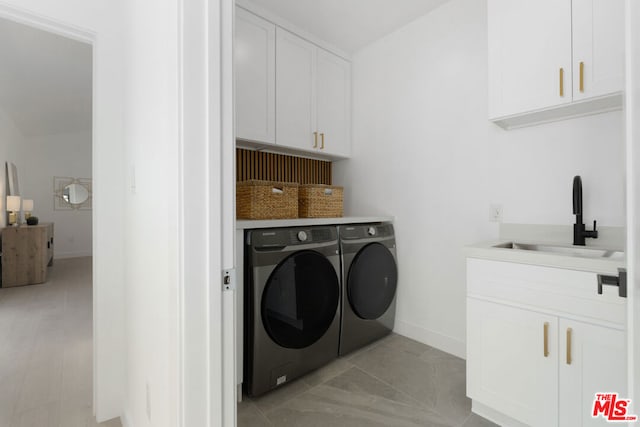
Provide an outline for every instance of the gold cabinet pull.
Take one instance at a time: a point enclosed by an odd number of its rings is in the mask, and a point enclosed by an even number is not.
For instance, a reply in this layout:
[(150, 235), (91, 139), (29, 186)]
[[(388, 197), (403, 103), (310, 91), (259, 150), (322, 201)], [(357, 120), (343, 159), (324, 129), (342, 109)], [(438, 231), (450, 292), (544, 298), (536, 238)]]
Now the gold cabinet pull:
[(564, 97), (564, 69), (561, 67), (559, 71), (559, 93), (560, 97)]
[(548, 340), (549, 328), (549, 324), (550, 323), (546, 322), (544, 324), (544, 346), (543, 344), (544, 351), (544, 357), (549, 357)]
[(582, 94), (584, 91), (584, 62), (580, 62), (579, 67), (579, 90)]
[(567, 365), (571, 365), (572, 361), (572, 345), (571, 341), (572, 335), (572, 328), (567, 328), (566, 335), (566, 346), (567, 344), (566, 351), (566, 363)]
[(318, 144), (318, 132), (314, 132), (314, 143), (313, 148), (317, 148)]
[(324, 149), (325, 147), (325, 134), (323, 133), (320, 134), (321, 138), (321, 147), (319, 148)]

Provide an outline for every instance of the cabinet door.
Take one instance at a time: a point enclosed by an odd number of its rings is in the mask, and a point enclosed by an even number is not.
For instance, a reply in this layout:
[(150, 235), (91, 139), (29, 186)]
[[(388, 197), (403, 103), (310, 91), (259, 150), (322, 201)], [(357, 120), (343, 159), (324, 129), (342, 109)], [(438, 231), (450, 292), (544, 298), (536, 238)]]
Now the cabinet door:
[[(619, 392), (621, 398), (627, 398), (626, 365), (626, 335), (624, 331), (579, 322), (560, 319), (560, 365), (559, 369), (560, 393), (559, 399), (560, 421), (560, 426), (605, 426), (611, 424), (601, 417), (595, 419), (591, 417), (595, 393), (604, 392)], [(566, 358), (570, 348), (570, 357)]]
[(625, 44), (625, 37), (624, 32), (625, 24), (624, 13), (625, 9), (624, 0), (573, 0), (572, 14), (573, 38), (573, 99), (577, 100), (600, 96), (624, 90)]
[(489, 109), (490, 119), (536, 110), (568, 103), (572, 101), (571, 66), (571, 0), (488, 0), (489, 88)]
[[(558, 354), (556, 317), (471, 298), (467, 298), (467, 392), (469, 397), (523, 423), (533, 426), (549, 427), (558, 426), (557, 400), (558, 390), (557, 370)], [(545, 356), (545, 339), (548, 352)]]
[(280, 28), (277, 28), (276, 35), (276, 121), (277, 143), (279, 145), (306, 150), (314, 150), (314, 145), (319, 146), (317, 139), (314, 135), (316, 131), (316, 65), (317, 47), (299, 37)]
[(318, 131), (321, 135), (319, 149), (327, 153), (346, 157), (350, 156), (351, 125), (351, 68), (350, 63), (341, 58), (322, 49), (318, 49), (317, 60), (317, 113)]
[(253, 141), (269, 143), (275, 143), (275, 34), (276, 28), (274, 24), (264, 20), (241, 8), (236, 8), (234, 59), (235, 63), (236, 134), (237, 138)]

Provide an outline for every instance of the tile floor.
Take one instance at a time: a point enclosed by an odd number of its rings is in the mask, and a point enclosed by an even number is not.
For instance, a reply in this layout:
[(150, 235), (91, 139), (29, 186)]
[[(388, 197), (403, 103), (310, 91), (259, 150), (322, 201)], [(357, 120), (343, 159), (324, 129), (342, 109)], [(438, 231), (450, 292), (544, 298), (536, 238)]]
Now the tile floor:
[(344, 427), (361, 426), (372, 427), (381, 426), (406, 427), (413, 426), (488, 427), (496, 425), (471, 413), (471, 403), (465, 394), (465, 361), (397, 334), (393, 334), (381, 340), (268, 394), (256, 399), (245, 397), (238, 407), (238, 427), (265, 426)]
[(98, 425), (92, 414), (92, 296), (91, 257), (57, 260), (49, 270), (49, 279), (46, 284), (0, 289), (0, 427), (121, 427), (118, 419)]

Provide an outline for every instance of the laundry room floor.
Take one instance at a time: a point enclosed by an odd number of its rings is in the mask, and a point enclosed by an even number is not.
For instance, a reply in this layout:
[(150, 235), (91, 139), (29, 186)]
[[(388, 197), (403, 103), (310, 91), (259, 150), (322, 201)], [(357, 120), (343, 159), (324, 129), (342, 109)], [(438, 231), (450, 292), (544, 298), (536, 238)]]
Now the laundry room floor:
[(289, 384), (255, 399), (245, 396), (238, 406), (238, 427), (271, 426), (285, 427), (289, 426), (312, 427), (392, 426), (397, 427), (408, 426), (488, 427), (496, 425), (471, 412), (471, 401), (466, 397), (465, 388), (466, 377), (464, 360), (396, 334), (391, 334), (383, 339), (336, 361)]

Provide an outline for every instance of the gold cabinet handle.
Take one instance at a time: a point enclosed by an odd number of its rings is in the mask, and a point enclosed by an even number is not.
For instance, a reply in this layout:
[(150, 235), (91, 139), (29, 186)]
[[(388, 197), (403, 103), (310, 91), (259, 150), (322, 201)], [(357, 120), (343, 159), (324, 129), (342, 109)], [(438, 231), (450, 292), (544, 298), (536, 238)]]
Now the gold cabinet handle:
[(318, 144), (318, 132), (314, 132), (314, 143), (313, 148), (317, 148)]
[(319, 148), (324, 149), (325, 147), (325, 134), (323, 133), (320, 134), (321, 138), (321, 147)]
[(543, 351), (544, 357), (549, 357), (548, 341), (549, 327), (549, 323), (545, 321), (544, 326), (544, 338)]
[(580, 62), (579, 67), (579, 90), (582, 94), (584, 91), (584, 62)]
[(559, 93), (560, 97), (564, 97), (564, 69), (561, 67), (559, 71)]
[(572, 328), (567, 328), (566, 335), (566, 346), (567, 344), (566, 353), (566, 363), (567, 365), (571, 365), (572, 361), (572, 342), (571, 344), (572, 338)]

